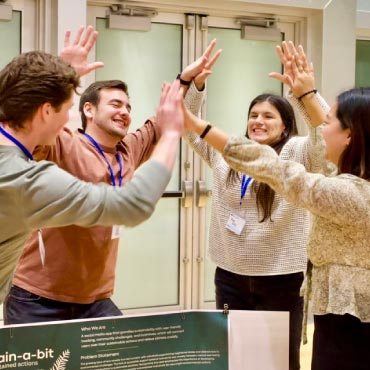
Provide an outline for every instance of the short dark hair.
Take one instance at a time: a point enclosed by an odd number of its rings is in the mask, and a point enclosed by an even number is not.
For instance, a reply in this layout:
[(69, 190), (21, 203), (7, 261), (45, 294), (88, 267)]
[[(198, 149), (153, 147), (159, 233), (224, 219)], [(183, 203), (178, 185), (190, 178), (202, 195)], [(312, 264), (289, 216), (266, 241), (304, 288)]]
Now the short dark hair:
[(32, 118), (39, 107), (48, 101), (52, 106), (58, 110), (64, 102), (68, 100), (79, 85), (80, 79), (78, 75), (74, 69), (60, 58), (40, 51), (31, 51), (33, 52), (24, 53), (16, 57), (0, 71), (0, 121), (6, 121), (10, 127), (16, 130), (22, 128), (25, 121)]
[(351, 139), (349, 144), (343, 152), (339, 160), (338, 169), (338, 173), (349, 173), (369, 181), (370, 177), (370, 88), (355, 88), (346, 91), (340, 94), (337, 99), (338, 105), (336, 115), (341, 125), (342, 129), (350, 129), (351, 135)]
[(129, 96), (128, 92), (128, 88), (126, 83), (120, 80), (106, 80), (102, 81), (98, 81), (93, 83), (85, 90), (81, 96), (79, 104), (79, 110), (81, 117), (83, 131), (86, 129), (87, 121), (85, 114), (83, 109), (86, 102), (88, 102), (96, 106), (99, 104), (100, 98), (100, 91), (103, 89), (117, 89), (121, 90), (128, 96)]

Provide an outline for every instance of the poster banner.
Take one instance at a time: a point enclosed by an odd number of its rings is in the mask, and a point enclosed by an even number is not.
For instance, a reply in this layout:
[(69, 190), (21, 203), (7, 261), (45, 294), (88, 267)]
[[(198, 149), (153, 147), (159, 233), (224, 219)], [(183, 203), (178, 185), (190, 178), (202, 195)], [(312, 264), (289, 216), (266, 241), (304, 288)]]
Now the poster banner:
[(100, 370), (113, 369), (140, 370), (144, 369), (209, 370), (228, 370), (228, 316), (219, 311), (187, 311), (157, 315), (77, 321), (66, 321), (59, 323), (36, 324), (23, 326), (4, 327), (0, 329), (0, 369), (59, 370)]

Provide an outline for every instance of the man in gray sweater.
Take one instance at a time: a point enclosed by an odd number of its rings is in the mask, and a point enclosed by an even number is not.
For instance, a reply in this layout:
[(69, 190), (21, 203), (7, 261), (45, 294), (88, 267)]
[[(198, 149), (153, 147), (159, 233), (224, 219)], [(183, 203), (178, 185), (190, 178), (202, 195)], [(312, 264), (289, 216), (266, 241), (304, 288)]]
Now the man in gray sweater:
[[(47, 161), (35, 162), (31, 154), (37, 145), (51, 145), (68, 120), (74, 92), (79, 84), (79, 76), (91, 70), (91, 66), (82, 64), (82, 69), (78, 72), (68, 64), (59, 58), (42, 52), (28, 52), (17, 57), (0, 72), (0, 249), (0, 304), (9, 288), (15, 267), (25, 242), (33, 230), (39, 230), (44, 227), (53, 227), (74, 224), (87, 227), (98, 225), (119, 225), (134, 226), (144, 221), (151, 215), (169, 180), (174, 163), (179, 140), (183, 131), (183, 117), (181, 111), (181, 95), (179, 81), (175, 81), (172, 85), (164, 85), (157, 113), (157, 121), (161, 128), (161, 136), (149, 160), (143, 165), (130, 182), (121, 188), (103, 184), (95, 185), (81, 181)], [(96, 33), (88, 29), (79, 46), (89, 52), (96, 38)], [(43, 251), (41, 230), (38, 237), (41, 255)]]

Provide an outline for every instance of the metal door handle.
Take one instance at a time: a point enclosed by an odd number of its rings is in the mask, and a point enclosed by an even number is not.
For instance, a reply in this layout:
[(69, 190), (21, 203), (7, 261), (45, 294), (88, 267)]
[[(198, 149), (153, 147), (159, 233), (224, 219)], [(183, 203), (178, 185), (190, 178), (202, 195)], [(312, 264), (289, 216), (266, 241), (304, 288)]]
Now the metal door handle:
[(187, 208), (191, 207), (192, 206), (193, 198), (193, 182), (191, 181), (182, 181), (182, 189), (181, 187), (182, 193), (182, 197), (181, 204), (182, 202), (182, 207)]
[(187, 208), (192, 206), (193, 198), (193, 182), (191, 181), (182, 181), (182, 183), (181, 190), (177, 191), (167, 191), (162, 194), (162, 198), (176, 198), (181, 199), (182, 207)]
[(212, 194), (212, 191), (206, 188), (206, 184), (205, 181), (201, 180), (197, 180), (196, 183), (196, 203), (197, 207), (201, 208), (205, 207), (208, 199)]

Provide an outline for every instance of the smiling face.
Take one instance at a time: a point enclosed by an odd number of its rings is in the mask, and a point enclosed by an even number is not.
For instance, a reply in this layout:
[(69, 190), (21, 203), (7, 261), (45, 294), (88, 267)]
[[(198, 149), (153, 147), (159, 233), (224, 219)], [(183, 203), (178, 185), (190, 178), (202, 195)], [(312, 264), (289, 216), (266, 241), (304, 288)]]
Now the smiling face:
[(349, 144), (351, 139), (350, 130), (349, 128), (343, 129), (339, 120), (337, 117), (337, 104), (334, 104), (330, 110), (324, 123), (323, 128), (322, 134), (326, 144), (326, 159), (327, 159), (337, 165), (338, 165), (341, 156), (344, 151)]
[(123, 139), (127, 133), (131, 122), (131, 118), (130, 114), (131, 108), (127, 94), (123, 90), (112, 88), (105, 88), (100, 91), (99, 103), (96, 106), (89, 102), (85, 103), (84, 112), (87, 119), (87, 132), (89, 132), (102, 144), (113, 141), (117, 142)]
[(267, 101), (263, 101), (255, 104), (250, 111), (247, 125), (247, 129), (248, 137), (253, 140), (259, 143), (264, 144), (271, 145), (281, 140), (285, 127), (279, 112), (272, 104)]

